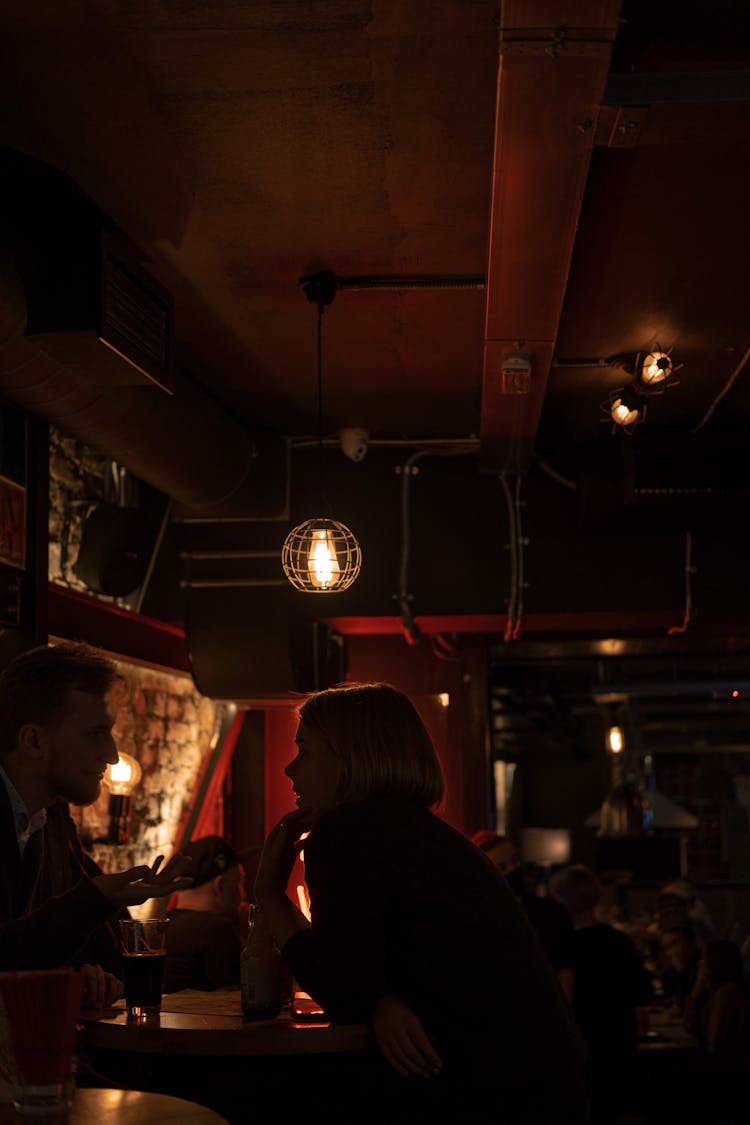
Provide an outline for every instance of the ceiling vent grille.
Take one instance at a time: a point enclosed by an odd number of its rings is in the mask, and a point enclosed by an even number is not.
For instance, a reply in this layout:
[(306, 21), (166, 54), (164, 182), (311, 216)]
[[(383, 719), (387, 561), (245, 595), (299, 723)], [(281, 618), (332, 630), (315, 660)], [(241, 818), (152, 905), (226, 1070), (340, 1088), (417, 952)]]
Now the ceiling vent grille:
[(173, 309), (171, 296), (148, 275), (114, 251), (109, 239), (105, 235), (102, 248), (102, 277), (99, 340), (166, 390), (170, 389), (173, 362), (172, 347)]

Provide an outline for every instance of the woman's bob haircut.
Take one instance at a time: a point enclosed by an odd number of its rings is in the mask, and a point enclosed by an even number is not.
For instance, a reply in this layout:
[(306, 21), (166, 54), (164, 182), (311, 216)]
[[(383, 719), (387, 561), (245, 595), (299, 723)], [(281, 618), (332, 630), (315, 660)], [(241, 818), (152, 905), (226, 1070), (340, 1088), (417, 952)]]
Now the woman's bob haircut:
[(300, 721), (316, 729), (326, 740), (343, 765), (338, 796), (340, 802), (359, 802), (376, 795), (391, 794), (408, 798), (425, 807), (437, 806), (444, 795), (443, 773), (431, 739), (411, 701), (400, 691), (386, 683), (367, 683), (341, 686), (319, 692), (308, 698), (299, 710)]

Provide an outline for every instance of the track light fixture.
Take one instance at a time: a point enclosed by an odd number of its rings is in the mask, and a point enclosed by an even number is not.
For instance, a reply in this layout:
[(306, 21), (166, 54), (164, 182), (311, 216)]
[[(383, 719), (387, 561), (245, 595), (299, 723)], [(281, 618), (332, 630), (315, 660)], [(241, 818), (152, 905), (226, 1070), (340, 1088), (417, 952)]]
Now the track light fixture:
[(636, 426), (644, 420), (646, 412), (646, 404), (645, 399), (632, 383), (611, 392), (608, 398), (601, 406), (606, 421), (612, 421), (612, 433), (619, 429), (628, 434), (632, 434)]
[(640, 353), (636, 358), (634, 373), (634, 382), (640, 393), (647, 395), (660, 394), (669, 388), (680, 384), (675, 374), (685, 364), (674, 364), (669, 352), (661, 349), (658, 344), (641, 359)]

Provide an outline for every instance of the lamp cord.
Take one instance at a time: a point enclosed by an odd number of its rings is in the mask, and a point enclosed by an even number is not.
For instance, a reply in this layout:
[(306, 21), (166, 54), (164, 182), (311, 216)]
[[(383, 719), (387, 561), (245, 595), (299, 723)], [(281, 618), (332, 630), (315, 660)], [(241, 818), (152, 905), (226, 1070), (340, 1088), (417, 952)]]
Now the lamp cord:
[(685, 585), (685, 601), (683, 619), (680, 625), (668, 627), (667, 635), (684, 634), (693, 618), (692, 577), (694, 570), (692, 563), (692, 533), (688, 531), (685, 538), (685, 554), (684, 563)]
[(326, 515), (330, 515), (328, 506), (324, 462), (323, 439), (322, 352), (322, 325), (324, 309), (323, 301), (319, 301), (317, 305), (318, 314), (317, 319), (317, 418), (318, 440), (318, 481), (321, 504)]

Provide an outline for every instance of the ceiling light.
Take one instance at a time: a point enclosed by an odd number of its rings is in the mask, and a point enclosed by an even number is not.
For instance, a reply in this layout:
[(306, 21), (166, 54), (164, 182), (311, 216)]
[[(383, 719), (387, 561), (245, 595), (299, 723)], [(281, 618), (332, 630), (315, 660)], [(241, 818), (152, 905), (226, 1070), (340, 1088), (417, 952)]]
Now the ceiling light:
[(669, 353), (656, 345), (645, 357), (641, 364), (639, 355), (636, 359), (635, 366), (635, 378), (638, 390), (645, 395), (660, 394), (669, 387), (678, 385), (679, 381), (676, 377), (676, 373), (684, 364), (675, 365)]
[(345, 590), (352, 584), (358, 575), (361, 564), (361, 552), (355, 536), (345, 525), (335, 520), (315, 518), (295, 527), (286, 538), (282, 551), (282, 564), (286, 577), (297, 590), (309, 593), (325, 593)]
[(629, 433), (644, 419), (645, 415), (646, 404), (638, 394), (635, 387), (631, 384), (612, 392), (608, 401), (609, 415), (614, 425)]
[[(325, 593), (340, 592), (350, 587), (357, 577), (361, 566), (361, 550), (354, 534), (344, 524), (330, 518), (316, 517), (294, 527), (287, 536), (282, 549), (282, 565), (287, 579), (297, 590), (307, 593)], [(308, 299), (317, 305), (318, 466), (320, 477), (321, 507), (325, 507), (323, 479), (322, 392), (322, 321), (324, 306), (332, 302), (337, 287), (332, 274), (323, 273), (303, 279), (303, 288)]]

